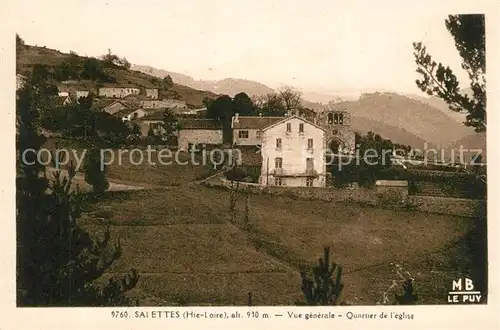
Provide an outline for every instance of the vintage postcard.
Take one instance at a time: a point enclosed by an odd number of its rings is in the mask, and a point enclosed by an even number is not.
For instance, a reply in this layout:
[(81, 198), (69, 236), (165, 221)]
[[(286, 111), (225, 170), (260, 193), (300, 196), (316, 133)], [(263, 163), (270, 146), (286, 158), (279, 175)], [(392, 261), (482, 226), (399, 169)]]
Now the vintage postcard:
[(10, 148), (4, 180), (4, 223), (9, 223), (2, 245), (7, 290), (0, 329), (91, 327), (122, 328), (295, 327), (471, 328), (494, 329), (498, 328), (498, 214), (493, 203), (498, 197), (492, 134), (500, 123), (493, 112), (498, 91), (498, 4), (492, 1), (439, 4), (427, 0), (416, 4), (328, 1), (108, 1), (17, 1), (4, 5), (5, 41), (2, 45), (2, 103), (4, 107), (6, 148)]

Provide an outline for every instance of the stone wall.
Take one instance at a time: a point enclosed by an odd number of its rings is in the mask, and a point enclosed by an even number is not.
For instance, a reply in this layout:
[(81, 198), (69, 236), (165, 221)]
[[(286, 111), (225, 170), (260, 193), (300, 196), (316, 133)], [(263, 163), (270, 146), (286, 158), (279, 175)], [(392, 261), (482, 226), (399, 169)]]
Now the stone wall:
[(189, 144), (199, 144), (218, 145), (223, 143), (223, 134), (222, 130), (214, 130), (192, 129), (181, 129), (178, 134), (178, 147), (181, 149), (188, 150)]
[[(258, 184), (241, 182), (239, 184), (239, 190), (248, 192), (252, 194), (266, 194), (304, 200), (319, 200), (329, 202), (356, 202), (386, 208), (397, 208), (425, 212), (451, 215), (456, 216), (469, 217), (486, 216), (486, 202), (483, 200), (477, 200), (428, 196), (408, 196), (408, 187), (400, 181), (386, 181), (382, 184), (378, 184), (373, 188), (354, 187), (350, 188), (320, 187), (293, 187), (263, 186)], [(203, 183), (208, 187), (221, 187), (229, 189), (232, 182), (219, 176), (215, 176)]]

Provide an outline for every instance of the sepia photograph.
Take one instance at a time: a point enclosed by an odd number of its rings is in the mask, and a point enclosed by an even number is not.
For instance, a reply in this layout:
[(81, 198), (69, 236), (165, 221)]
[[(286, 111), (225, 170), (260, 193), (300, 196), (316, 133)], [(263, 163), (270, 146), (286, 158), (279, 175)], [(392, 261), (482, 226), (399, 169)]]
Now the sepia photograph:
[[(476, 12), (391, 11), (385, 6), (368, 10), (339, 2), (111, 1), (20, 1), (15, 37), (16, 263), (16, 307), (79, 307), (298, 306), (488, 305), (489, 287), (487, 192), (487, 150), (486, 13)], [(392, 318), (414, 319), (408, 311)], [(366, 318), (350, 311), (344, 318)], [(142, 318), (138, 308), (133, 317)]]

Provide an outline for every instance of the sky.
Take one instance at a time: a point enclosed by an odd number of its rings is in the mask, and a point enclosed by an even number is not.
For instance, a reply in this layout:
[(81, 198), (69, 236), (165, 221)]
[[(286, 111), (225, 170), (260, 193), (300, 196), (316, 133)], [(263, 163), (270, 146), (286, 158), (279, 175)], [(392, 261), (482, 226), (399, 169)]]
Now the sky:
[[(460, 60), (453, 41), (443, 23), (450, 9), (390, 1), (272, 1), (114, 1), (110, 0), (62, 1), (40, 1), (17, 1), (16, 30), (26, 43), (40, 45), (66, 52), (72, 50), (82, 55), (97, 56), (107, 53), (108, 49), (133, 63), (186, 74), (196, 79), (215, 80), (231, 77), (255, 80), (275, 88), (286, 84), (303, 90), (327, 93), (372, 90), (385, 90), (422, 95), (415, 83), (416, 77), (412, 41), (422, 41), (434, 59), (450, 66), (456, 73), (460, 81), (467, 81), (465, 72), (460, 68)], [(421, 0), (419, 4), (436, 2)]]

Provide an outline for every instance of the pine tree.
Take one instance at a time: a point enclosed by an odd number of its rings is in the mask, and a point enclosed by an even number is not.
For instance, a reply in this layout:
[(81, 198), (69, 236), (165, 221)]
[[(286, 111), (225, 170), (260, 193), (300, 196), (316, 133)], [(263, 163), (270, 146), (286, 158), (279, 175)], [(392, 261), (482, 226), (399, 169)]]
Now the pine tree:
[(323, 258), (320, 258), (317, 265), (312, 268), (313, 278), (312, 280), (308, 278), (306, 272), (301, 272), (302, 287), (302, 291), (304, 295), (306, 305), (316, 305), (327, 306), (339, 304), (339, 297), (343, 287), (341, 280), (342, 267), (333, 262), (330, 264), (330, 248), (325, 246)]
[(100, 149), (94, 148), (89, 151), (89, 152), (85, 160), (84, 172), (85, 176), (85, 181), (92, 186), (94, 196), (97, 197), (101, 196), (109, 187), (109, 183), (106, 177), (106, 168), (101, 157)]
[(109, 228), (105, 231), (103, 240), (94, 241), (89, 234), (79, 226), (77, 221), (81, 213), (87, 197), (78, 190), (73, 190), (71, 184), (76, 172), (73, 166), (68, 167), (68, 176), (63, 176), (62, 171), (56, 171), (52, 180), (47, 175), (44, 168), (36, 159), (36, 153), (42, 146), (44, 139), (39, 133), (38, 121), (43, 89), (37, 88), (30, 79), (18, 93), (16, 121), (17, 173), (16, 177), (17, 269), (16, 275), (17, 293), (17, 305), (22, 306), (103, 306), (126, 305), (131, 303), (124, 294), (136, 285), (139, 276), (135, 270), (122, 279), (112, 278), (107, 286), (101, 287), (95, 283), (121, 254), (120, 244), (112, 245)]

